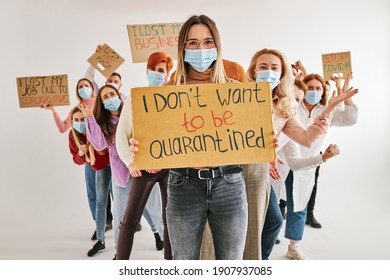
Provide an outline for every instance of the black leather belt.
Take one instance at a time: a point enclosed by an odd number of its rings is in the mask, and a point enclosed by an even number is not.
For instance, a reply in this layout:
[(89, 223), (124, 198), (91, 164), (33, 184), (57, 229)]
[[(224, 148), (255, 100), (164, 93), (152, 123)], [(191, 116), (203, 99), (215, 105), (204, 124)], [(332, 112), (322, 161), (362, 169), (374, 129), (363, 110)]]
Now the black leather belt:
[(177, 168), (173, 169), (174, 171), (179, 173), (184, 176), (195, 177), (195, 178), (204, 179), (211, 179), (223, 177), (224, 175), (231, 174), (239, 173), (243, 171), (243, 169), (238, 165), (228, 165), (226, 166), (221, 166), (213, 168), (198, 169), (188, 168)]

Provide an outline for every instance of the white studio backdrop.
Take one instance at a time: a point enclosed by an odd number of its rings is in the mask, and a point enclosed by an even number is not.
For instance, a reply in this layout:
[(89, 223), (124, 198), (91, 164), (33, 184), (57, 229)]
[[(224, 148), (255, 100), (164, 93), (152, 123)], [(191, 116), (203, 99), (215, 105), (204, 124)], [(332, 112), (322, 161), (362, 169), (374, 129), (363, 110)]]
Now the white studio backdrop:
[[(359, 120), (357, 125), (344, 128), (331, 128), (326, 143), (338, 143), (342, 154), (322, 167), (317, 208), (340, 228), (334, 234), (340, 238), (348, 238), (347, 242), (364, 244), (365, 255), (354, 251), (342, 254), (339, 258), (390, 259), (389, 246), (378, 242), (388, 237), (390, 208), (389, 161), (390, 51), (390, 4), (388, 0), (357, 1), (339, 0), (317, 1), (308, 0), (280, 1), (245, 0), (241, 1), (218, 1), (200, 0), (191, 2), (179, 0), (168, 1), (38, 0), (1, 0), (0, 5), (0, 26), (2, 62), (2, 108), (0, 112), (2, 158), (0, 172), (0, 259), (7, 259), (7, 250), (18, 249), (18, 239), (29, 239), (33, 242), (49, 242), (53, 240), (51, 229), (66, 232), (72, 231), (72, 225), (92, 222), (87, 204), (83, 168), (73, 163), (68, 148), (68, 133), (60, 134), (55, 125), (51, 112), (39, 108), (19, 109), (15, 77), (68, 74), (71, 104), (76, 105), (75, 84), (84, 74), (88, 66), (87, 58), (94, 52), (97, 45), (107, 43), (126, 60), (118, 70), (123, 80), (123, 92), (129, 94), (131, 87), (146, 86), (145, 63), (132, 64), (129, 41), (126, 26), (130, 24), (140, 24), (184, 21), (193, 14), (206, 14), (216, 22), (220, 32), (224, 58), (238, 62), (246, 69), (253, 53), (263, 48), (275, 48), (285, 53), (291, 63), (300, 60), (309, 72), (322, 74), (321, 54), (346, 51), (351, 51), (353, 73), (352, 86), (359, 88), (359, 94), (353, 99), (359, 108)], [(66, 117), (72, 107), (56, 107), (62, 118)], [(104, 80), (98, 71), (95, 78), (101, 84)]]

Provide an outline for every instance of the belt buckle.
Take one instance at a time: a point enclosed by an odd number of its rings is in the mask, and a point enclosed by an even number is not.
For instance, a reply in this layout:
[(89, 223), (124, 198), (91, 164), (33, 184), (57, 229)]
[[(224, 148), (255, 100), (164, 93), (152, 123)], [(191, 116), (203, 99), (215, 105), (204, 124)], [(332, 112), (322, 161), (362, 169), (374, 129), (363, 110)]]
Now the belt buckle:
[[(206, 179), (211, 179), (211, 178), (203, 177), (201, 176), (201, 172), (204, 171), (210, 171), (210, 169), (206, 168), (204, 169), (199, 169), (198, 172), (198, 178), (201, 179), (205, 180)], [(212, 173), (212, 178), (213, 178), (215, 177), (214, 174), (214, 170), (211, 169)]]

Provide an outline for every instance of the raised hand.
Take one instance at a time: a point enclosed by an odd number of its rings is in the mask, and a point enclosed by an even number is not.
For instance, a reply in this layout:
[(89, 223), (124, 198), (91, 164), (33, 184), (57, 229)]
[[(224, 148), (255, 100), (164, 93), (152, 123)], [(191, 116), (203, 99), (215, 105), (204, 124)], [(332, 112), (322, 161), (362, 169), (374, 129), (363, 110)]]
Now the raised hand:
[(328, 159), (329, 159), (339, 154), (340, 151), (339, 150), (338, 146), (335, 144), (330, 144), (322, 155), (322, 158), (325, 163)]
[(96, 52), (99, 52), (101, 49), (102, 51), (103, 45), (98, 45), (96, 48)]
[(325, 112), (326, 113), (330, 115), (334, 110), (337, 106), (340, 103), (345, 101), (353, 96), (357, 93), (358, 93), (358, 89), (355, 89), (352, 87), (347, 90), (348, 91), (343, 91), (342, 93), (337, 96), (336, 93), (336, 91), (333, 92), (332, 96), (329, 101), (326, 109)]
[(337, 94), (341, 94), (343, 90), (342, 87), (343, 89), (342, 83), (343, 79), (339, 74), (335, 74), (330, 78), (335, 82), (337, 90)]
[(93, 116), (93, 112), (84, 105), (80, 104), (78, 107), (78, 108), (83, 114), (85, 118)]

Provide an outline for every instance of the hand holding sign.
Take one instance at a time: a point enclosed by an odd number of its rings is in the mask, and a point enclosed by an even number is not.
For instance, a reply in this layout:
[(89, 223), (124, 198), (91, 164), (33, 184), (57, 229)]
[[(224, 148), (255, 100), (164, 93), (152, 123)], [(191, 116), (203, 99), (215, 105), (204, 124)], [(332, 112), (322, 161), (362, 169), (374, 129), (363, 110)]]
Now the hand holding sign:
[(40, 107), (44, 109), (51, 110), (49, 111), (55, 112), (55, 110), (54, 106), (51, 106), (47, 100), (46, 102), (40, 104), (42, 105)]
[(343, 89), (342, 82), (343, 78), (338, 74), (334, 74), (331, 78), (335, 83), (337, 91), (337, 94), (341, 94), (342, 92), (342, 87)]

